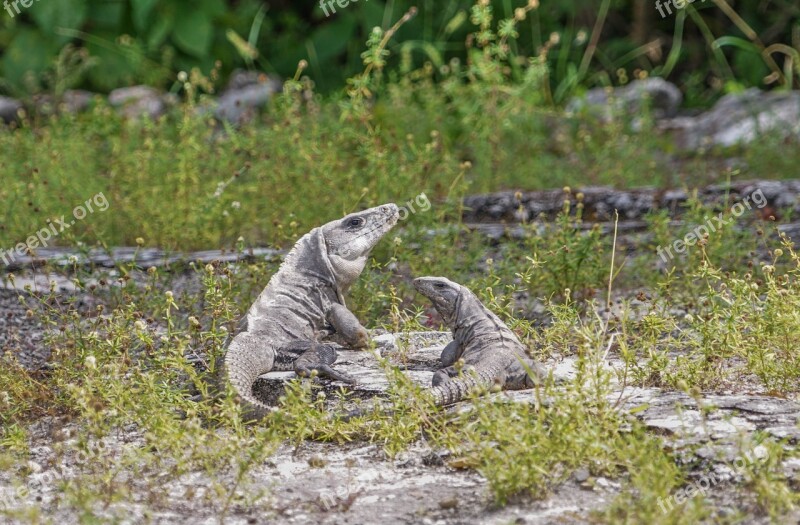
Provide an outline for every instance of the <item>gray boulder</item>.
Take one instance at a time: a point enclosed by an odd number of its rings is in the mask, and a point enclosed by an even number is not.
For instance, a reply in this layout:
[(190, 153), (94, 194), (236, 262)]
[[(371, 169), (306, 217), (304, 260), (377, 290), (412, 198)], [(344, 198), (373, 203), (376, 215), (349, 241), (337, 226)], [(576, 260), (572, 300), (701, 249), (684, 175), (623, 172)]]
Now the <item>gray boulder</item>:
[(266, 105), (273, 95), (280, 92), (282, 88), (282, 82), (274, 77), (258, 72), (240, 70), (233, 73), (227, 87), (220, 96), (213, 114), (219, 121), (226, 121), (236, 125), (242, 124), (250, 120)]
[(764, 92), (756, 88), (752, 88), (744, 92), (727, 95), (720, 99), (712, 109), (695, 117), (681, 117), (667, 120), (660, 123), (658, 127), (670, 135), (680, 149), (691, 150), (714, 146), (730, 146), (749, 143), (763, 133), (774, 132), (787, 136), (800, 136), (800, 92)]
[(617, 116), (622, 115), (637, 116), (646, 108), (650, 109), (652, 116), (657, 119), (667, 118), (675, 115), (682, 101), (682, 94), (677, 86), (661, 78), (653, 77), (641, 80), (634, 80), (625, 86), (617, 88), (595, 88), (588, 91), (584, 97), (573, 99), (566, 108), (569, 113), (577, 113), (586, 112), (604, 121), (611, 121)]
[(52, 115), (60, 112), (64, 112), (70, 114), (75, 114), (83, 112), (89, 109), (94, 98), (95, 94), (88, 91), (80, 90), (66, 90), (58, 103), (53, 95), (40, 95), (32, 97), (36, 112), (41, 115)]
[(171, 101), (169, 96), (149, 86), (140, 85), (136, 86), (116, 89), (111, 92), (108, 99), (110, 104), (117, 109), (125, 118), (135, 119), (146, 117), (154, 120), (165, 114), (169, 108)]
[(16, 99), (0, 96), (0, 119), (6, 123), (9, 124), (18, 120), (18, 111), (23, 108), (22, 103)]
[(240, 90), (247, 87), (257, 85), (266, 84), (277, 80), (265, 73), (258, 71), (253, 71), (237, 69), (232, 72), (227, 85), (224, 91), (233, 91)]
[(88, 91), (80, 90), (69, 90), (64, 93), (61, 103), (63, 110), (72, 114), (80, 113), (89, 109), (95, 94)]

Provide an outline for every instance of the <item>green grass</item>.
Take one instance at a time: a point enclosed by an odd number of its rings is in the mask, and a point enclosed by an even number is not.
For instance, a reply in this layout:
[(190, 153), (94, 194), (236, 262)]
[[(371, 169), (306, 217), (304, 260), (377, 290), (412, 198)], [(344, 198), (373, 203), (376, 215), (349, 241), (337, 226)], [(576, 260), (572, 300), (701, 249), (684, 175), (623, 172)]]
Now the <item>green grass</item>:
[(528, 94), (536, 85), (507, 89), (468, 85), (457, 78), (446, 88), (424, 78), (415, 81), (403, 79), (383, 90), (367, 118), (347, 118), (337, 97), (301, 103), (291, 91), (274, 104), (258, 124), (218, 133), (208, 121), (195, 115), (193, 105), (155, 122), (125, 122), (101, 102), (89, 113), (30, 123), (17, 130), (0, 130), (0, 150), (15, 153), (4, 157), (0, 177), (0, 196), (5, 204), (0, 219), (0, 246), (9, 249), (47, 225), (47, 220), (71, 214), (74, 207), (102, 191), (109, 203), (107, 211), (90, 214), (53, 241), (62, 245), (103, 242), (112, 245), (134, 245), (139, 237), (149, 246), (183, 250), (233, 247), (241, 236), (245, 245), (286, 245), (304, 231), (360, 207), (391, 201), (403, 203), (424, 192), (434, 203), (434, 212), (413, 217), (410, 221), (427, 227), (455, 214), (463, 195), (507, 189), (531, 190), (590, 185), (682, 187), (740, 179), (797, 177), (798, 151), (769, 136), (741, 152), (749, 167), (732, 173), (720, 165), (728, 151), (669, 160), (663, 156), (666, 141), (651, 132), (630, 133), (622, 123), (608, 125), (564, 119), (557, 111), (536, 103)]

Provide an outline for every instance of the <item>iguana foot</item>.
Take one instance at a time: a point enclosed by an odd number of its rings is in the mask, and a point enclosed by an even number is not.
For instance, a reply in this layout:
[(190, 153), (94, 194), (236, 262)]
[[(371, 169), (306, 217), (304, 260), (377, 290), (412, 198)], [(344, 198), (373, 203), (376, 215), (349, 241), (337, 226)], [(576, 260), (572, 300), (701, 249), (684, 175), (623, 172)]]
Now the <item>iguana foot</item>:
[(526, 389), (533, 388), (541, 384), (547, 375), (541, 365), (531, 360), (526, 360), (520, 363), (521, 373), (509, 379), (520, 389)]
[(313, 343), (311, 347), (301, 354), (294, 362), (294, 370), (299, 376), (306, 377), (310, 376), (314, 370), (321, 376), (353, 384), (357, 381), (347, 374), (337, 371), (330, 366), (337, 360), (337, 354), (335, 348), (330, 345), (318, 343)]
[(454, 366), (450, 366), (437, 370), (434, 374), (432, 381), (432, 386), (437, 386), (444, 383), (448, 381), (453, 377), (457, 377), (459, 373)]
[(336, 370), (328, 365), (321, 365), (313, 369), (318, 372), (321, 377), (326, 377), (333, 380), (338, 381), (344, 382), (352, 385), (357, 383), (357, 380), (353, 377), (345, 373)]

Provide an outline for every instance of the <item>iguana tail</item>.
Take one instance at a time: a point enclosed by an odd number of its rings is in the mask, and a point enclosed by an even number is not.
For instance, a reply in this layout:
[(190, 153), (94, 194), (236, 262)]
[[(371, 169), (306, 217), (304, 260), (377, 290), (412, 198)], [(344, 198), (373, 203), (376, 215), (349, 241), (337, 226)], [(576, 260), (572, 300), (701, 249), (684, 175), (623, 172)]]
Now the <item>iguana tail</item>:
[(505, 375), (503, 369), (499, 367), (493, 367), (486, 369), (473, 369), (465, 372), (458, 377), (454, 377), (428, 390), (433, 397), (435, 404), (441, 406), (453, 404), (463, 400), (471, 394), (477, 391), (489, 389), (499, 382), (502, 385)]
[(263, 340), (258, 344), (250, 334), (240, 333), (231, 342), (225, 355), (223, 368), (225, 377), (233, 387), (239, 397), (243, 412), (243, 420), (250, 422), (260, 420), (278, 409), (268, 405), (258, 399), (253, 392), (253, 386), (259, 376), (272, 370), (275, 359), (275, 353), (273, 349), (264, 345)]
[[(463, 400), (473, 393), (482, 390), (488, 390), (498, 383), (502, 384), (505, 377), (504, 370), (500, 367), (493, 367), (480, 370), (473, 369), (467, 370), (460, 376), (451, 378), (444, 382), (425, 391), (433, 397), (434, 404), (438, 406), (444, 406), (453, 404)], [(345, 421), (364, 416), (374, 410), (374, 406), (365, 408), (361, 408), (350, 411), (339, 418)], [(383, 410), (383, 414), (393, 414), (392, 410)]]

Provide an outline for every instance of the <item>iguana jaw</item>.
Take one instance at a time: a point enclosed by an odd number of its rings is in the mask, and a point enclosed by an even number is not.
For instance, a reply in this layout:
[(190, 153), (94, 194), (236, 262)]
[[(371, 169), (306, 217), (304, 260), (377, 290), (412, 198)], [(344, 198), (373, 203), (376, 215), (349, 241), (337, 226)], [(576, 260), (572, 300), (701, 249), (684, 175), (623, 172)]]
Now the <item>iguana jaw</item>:
[(386, 233), (392, 229), (399, 219), (399, 209), (393, 202), (345, 216), (344, 218), (331, 222), (321, 227), (322, 234), (325, 242), (328, 258), (340, 289), (344, 291), (358, 278), (365, 266), (370, 252)]
[(442, 318), (445, 323), (452, 329), (455, 324), (457, 315), (458, 302), (462, 289), (460, 285), (442, 277), (420, 277), (413, 280), (413, 285), (418, 292), (431, 300), (435, 308)]

